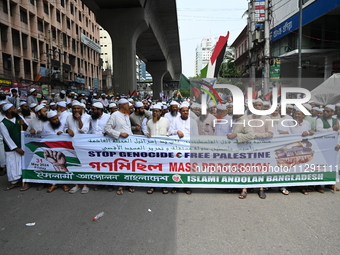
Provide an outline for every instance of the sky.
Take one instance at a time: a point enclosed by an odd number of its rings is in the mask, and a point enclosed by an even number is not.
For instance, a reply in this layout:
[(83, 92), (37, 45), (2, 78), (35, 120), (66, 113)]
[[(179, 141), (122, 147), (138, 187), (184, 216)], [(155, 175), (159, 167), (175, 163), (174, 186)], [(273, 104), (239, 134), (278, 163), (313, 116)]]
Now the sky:
[(242, 18), (242, 16), (248, 7), (248, 0), (243, 0), (176, 0), (177, 10), (181, 51), (182, 67), (182, 73), (187, 77), (191, 77), (195, 76), (194, 70), (195, 56), (195, 50), (203, 38), (211, 38), (214, 43), (218, 40), (219, 36), (225, 36), (229, 30), (230, 33), (228, 45), (231, 45), (246, 25), (247, 21), (246, 16)]

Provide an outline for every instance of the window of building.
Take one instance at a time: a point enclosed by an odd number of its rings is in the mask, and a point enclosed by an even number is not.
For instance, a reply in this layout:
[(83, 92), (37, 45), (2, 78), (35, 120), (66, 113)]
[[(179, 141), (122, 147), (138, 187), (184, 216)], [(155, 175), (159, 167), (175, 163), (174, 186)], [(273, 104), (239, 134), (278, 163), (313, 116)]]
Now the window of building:
[(28, 24), (27, 13), (26, 11), (22, 10), (20, 10), (20, 18), (21, 22), (22, 22), (26, 24)]
[(67, 29), (70, 29), (71, 28), (71, 24), (69, 19), (67, 19)]
[(86, 17), (86, 27), (88, 27), (88, 19)]
[(70, 5), (70, 12), (73, 16), (74, 14), (74, 7), (72, 3)]
[(1, 41), (6, 42), (7, 42), (8, 39), (7, 34), (8, 30), (8, 26), (7, 26), (0, 24), (0, 29)]
[(61, 23), (59, 22), (61, 22), (61, 18), (60, 13), (58, 10), (56, 13), (56, 18), (57, 22)]
[(82, 3), (82, 8), (84, 11), (84, 3)]
[(24, 70), (26, 74), (31, 73), (31, 68), (30, 61), (25, 59), (24, 60)]
[(27, 43), (28, 39), (28, 35), (24, 34), (22, 34), (22, 47), (23, 49), (27, 49), (28, 41)]
[(44, 13), (49, 14), (48, 4), (45, 2), (43, 3), (44, 9)]
[(65, 5), (64, 0), (60, 0), (60, 3), (63, 8)]
[(38, 20), (37, 24), (38, 28), (38, 31), (43, 32), (44, 32), (44, 29), (42, 20)]
[(76, 33), (78, 36), (78, 25), (76, 25)]
[(30, 0), (30, 3), (33, 5), (35, 5), (35, 0)]
[(7, 0), (2, 0), (2, 4), (3, 10), (4, 13), (8, 14), (8, 11)]
[(20, 46), (20, 35), (18, 30), (16, 30), (12, 29), (12, 42), (14, 46)]
[(2, 52), (3, 66), (5, 70), (11, 70), (12, 62), (12, 60), (11, 55), (3, 53)]
[(52, 33), (52, 38), (55, 39), (56, 39), (57, 35), (56, 37), (56, 29), (54, 28), (51, 29)]
[(79, 12), (79, 20), (81, 23), (82, 19), (82, 14), (80, 10)]

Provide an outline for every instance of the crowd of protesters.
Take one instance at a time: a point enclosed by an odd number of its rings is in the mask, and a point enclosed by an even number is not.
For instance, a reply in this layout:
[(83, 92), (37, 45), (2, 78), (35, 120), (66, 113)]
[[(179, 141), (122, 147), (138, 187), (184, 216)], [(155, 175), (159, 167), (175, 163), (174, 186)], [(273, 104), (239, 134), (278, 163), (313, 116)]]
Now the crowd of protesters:
[[(266, 116), (253, 114), (248, 110), (243, 114), (237, 115), (233, 114), (233, 104), (231, 100), (215, 104), (212, 100), (207, 104), (208, 111), (203, 116), (201, 105), (187, 98), (171, 98), (166, 101), (154, 100), (149, 96), (145, 98), (131, 97), (117, 94), (110, 96), (103, 93), (99, 95), (90, 91), (89, 95), (62, 90), (58, 93), (51, 93), (47, 99), (38, 100), (35, 88), (30, 90), (26, 100), (20, 99), (19, 92), (13, 88), (10, 95), (0, 90), (0, 175), (7, 175), (10, 185), (4, 190), (9, 190), (19, 187), (21, 191), (27, 191), (33, 184), (21, 182), (21, 158), (24, 153), (21, 147), (20, 131), (26, 131), (32, 134), (46, 133), (59, 135), (65, 133), (71, 136), (78, 134), (96, 134), (107, 135), (116, 139), (120, 137), (125, 138), (131, 135), (151, 136), (168, 136), (175, 135), (180, 138), (201, 135), (209, 135), (222, 136), (228, 139), (235, 139), (239, 144), (254, 139), (268, 138), (288, 134), (299, 134), (303, 137), (313, 136), (315, 132), (339, 131), (340, 104), (332, 105), (318, 106), (312, 101), (303, 105), (312, 115), (305, 115), (303, 111), (294, 105), (287, 105), (286, 115), (282, 115), (278, 106), (272, 114)], [(305, 195), (314, 190), (324, 194), (326, 188), (340, 190), (333, 185), (305, 187), (297, 187)], [(76, 185), (72, 187), (61, 185), (64, 191), (73, 194), (79, 191), (83, 194), (88, 193), (90, 189), (88, 185)], [(265, 110), (271, 108), (270, 102), (257, 99), (252, 101), (253, 107), (257, 110)], [(47, 188), (47, 192), (52, 193), (58, 187), (55, 182), (48, 185), (38, 185), (37, 190)], [(282, 121), (270, 122), (270, 120), (292, 120), (298, 125), (281, 125)], [(248, 189), (240, 189), (239, 199), (247, 198)], [(258, 192), (260, 198), (266, 198), (266, 188), (260, 188)], [(292, 191), (282, 186), (279, 190), (287, 196)], [(234, 125), (215, 125), (220, 121), (234, 122)], [(115, 192), (119, 195), (123, 195), (124, 187), (119, 186)], [(44, 155), (46, 159), (57, 157), (59, 155), (49, 155), (47, 150)], [(246, 123), (251, 119), (254, 126), (244, 125), (236, 125), (238, 123)], [(146, 194), (151, 194), (155, 191), (155, 187), (149, 187)], [(167, 195), (170, 191), (163, 186), (162, 192)], [(191, 189), (185, 187), (184, 192), (188, 194), (192, 193)], [(108, 185), (107, 190), (112, 191), (116, 188), (112, 185)], [(135, 192), (134, 187), (127, 187), (128, 192)], [(170, 192), (175, 194), (179, 189), (173, 188)], [(94, 186), (92, 190), (98, 190), (101, 186)], [(257, 122), (265, 123), (265, 125), (256, 125)], [(340, 144), (334, 148), (339, 151)], [(233, 191), (227, 188), (228, 192)], [(247, 110), (247, 100), (245, 104)]]

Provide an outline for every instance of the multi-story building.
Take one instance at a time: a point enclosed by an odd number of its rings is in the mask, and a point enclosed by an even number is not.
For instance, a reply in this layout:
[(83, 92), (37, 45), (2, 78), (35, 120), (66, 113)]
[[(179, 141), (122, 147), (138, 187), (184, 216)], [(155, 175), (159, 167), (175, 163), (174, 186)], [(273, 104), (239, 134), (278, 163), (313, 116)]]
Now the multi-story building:
[(113, 70), (112, 69), (113, 64), (112, 53), (112, 41), (110, 36), (108, 32), (102, 28), (100, 28), (100, 41), (101, 53), (101, 57), (103, 61), (103, 65), (102, 67), (104, 70), (109, 69)]
[(207, 65), (214, 49), (214, 45), (211, 39), (209, 38), (206, 38), (202, 39), (201, 43), (196, 49), (195, 71), (196, 76), (197, 75), (200, 75), (200, 71)]
[(0, 5), (0, 80), (7, 81), (8, 86), (16, 85), (24, 90), (32, 87), (41, 88), (44, 83), (50, 90), (70, 89), (79, 90), (100, 89), (101, 72), (101, 65), (99, 39), (99, 26), (96, 22), (94, 14), (79, 0), (1, 0)]

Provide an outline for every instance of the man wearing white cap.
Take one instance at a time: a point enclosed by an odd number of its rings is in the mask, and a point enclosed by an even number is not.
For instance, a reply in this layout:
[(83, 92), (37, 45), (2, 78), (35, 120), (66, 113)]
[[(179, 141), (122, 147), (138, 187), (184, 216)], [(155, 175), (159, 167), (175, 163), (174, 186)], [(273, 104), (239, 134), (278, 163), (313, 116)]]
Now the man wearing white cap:
[(90, 129), (89, 134), (99, 134), (104, 135), (105, 133), (104, 129), (111, 115), (104, 113), (104, 107), (102, 103), (98, 102), (97, 102), (92, 105), (92, 111), (90, 123)]
[(178, 135), (179, 138), (190, 138), (190, 134), (194, 136), (198, 135), (198, 131), (197, 122), (193, 119), (189, 117), (189, 107), (185, 104), (181, 104), (179, 108), (180, 108), (180, 117), (175, 119), (172, 124), (169, 133), (172, 135)]
[[(7, 191), (20, 186), (20, 181), (22, 173), (21, 162), (24, 152), (21, 148), (21, 133), (20, 131), (25, 129), (26, 125), (22, 119), (19, 116), (15, 107), (11, 104), (6, 104), (1, 108), (5, 113), (5, 118), (1, 121), (0, 126), (0, 131), (2, 135), (5, 142), (4, 145), (6, 156), (6, 161), (8, 181), (12, 184), (4, 190)], [(27, 183), (22, 186), (21, 191), (27, 191), (31, 186)]]
[[(83, 107), (82, 107), (80, 102), (78, 101), (73, 101), (72, 104), (72, 114), (67, 117), (66, 122), (64, 127), (64, 131), (70, 135), (72, 137), (77, 134), (86, 134), (89, 132), (90, 126), (90, 119), (91, 119), (90, 115), (84, 114), (83, 113)], [(68, 193), (73, 194), (80, 190), (80, 185), (76, 184)], [(84, 185), (82, 189), (81, 194), (85, 194), (88, 193), (89, 189), (87, 185)]]
[(314, 119), (316, 119), (320, 116), (318, 116), (318, 111), (321, 110), (317, 107), (312, 107), (311, 113), (312, 115), (310, 116)]
[(109, 104), (109, 107), (108, 105), (110, 115), (115, 112), (118, 111), (118, 107), (116, 103), (113, 102)]
[(144, 119), (147, 118), (148, 120), (152, 118), (151, 113), (147, 111), (144, 110), (144, 104), (141, 102), (136, 102), (135, 105), (135, 110), (130, 116), (131, 127), (133, 134), (138, 135), (142, 135), (144, 134), (142, 130), (142, 124)]
[(20, 102), (20, 114), (19, 114), (22, 119), (24, 120), (27, 125), (28, 125), (31, 120), (35, 118), (36, 118), (36, 114), (30, 110), (29, 106), (28, 105), (25, 101), (21, 101), (23, 102)]
[(226, 114), (227, 110), (226, 105), (220, 104), (218, 105), (217, 106), (217, 111), (216, 118), (217, 118), (214, 123), (213, 123), (215, 127), (215, 131), (214, 135), (219, 136), (227, 136), (227, 134), (231, 133), (232, 127), (231, 122), (232, 124), (232, 117)]
[(64, 101), (66, 102), (67, 101), (66, 92), (63, 90), (62, 89), (55, 99), (55, 101), (56, 103)]
[(27, 131), (33, 134), (41, 133), (43, 129), (43, 127), (47, 122), (48, 120), (47, 115), (48, 111), (46, 107), (43, 105), (39, 105), (35, 107), (35, 110), (37, 117), (31, 120), (28, 126)]
[(57, 97), (56, 99), (55, 94), (53, 91), (50, 95), (49, 100), (48, 101), (50, 105), (52, 102), (56, 103), (57, 101)]
[(174, 120), (174, 119), (179, 117), (180, 115), (179, 111), (178, 113), (179, 107), (179, 103), (175, 101), (172, 101), (170, 104), (169, 112), (164, 115), (164, 117), (168, 119), (171, 124)]
[(27, 101), (28, 105), (32, 105), (30, 104), (34, 103), (38, 104), (38, 101), (36, 95), (37, 97), (37, 93), (36, 89), (33, 88), (29, 90), (29, 96), (27, 97)]
[[(316, 119), (312, 118), (312, 116), (310, 115), (306, 115), (304, 118), (304, 120), (309, 122), (311, 125), (312, 130), (315, 131), (316, 131)], [(310, 112), (311, 112), (312, 108), (310, 105), (311, 104), (303, 104), (304, 107)]]
[[(107, 124), (106, 125), (104, 130), (106, 134), (116, 139), (121, 138), (119, 137), (126, 138), (130, 135), (133, 135), (131, 128), (131, 124), (129, 116), (129, 103), (127, 99), (123, 98), (122, 98), (118, 101), (119, 109), (119, 110), (111, 114), (111, 115)], [(123, 194), (123, 186), (119, 186), (117, 192), (118, 196)], [(131, 193), (135, 191), (134, 189), (129, 187), (128, 189)]]
[(54, 111), (57, 112), (57, 104), (55, 102), (51, 102), (49, 105), (49, 107), (50, 111)]
[(67, 117), (70, 115), (71, 115), (71, 113), (67, 111), (67, 108), (66, 101), (61, 101), (57, 103), (57, 111), (61, 125), (64, 131), (64, 125), (65, 127)]
[(105, 106), (103, 107), (107, 107), (109, 104), (108, 99), (107, 101), (106, 95), (107, 94), (103, 93), (101, 95), (100, 102)]
[(59, 135), (63, 133), (63, 127), (59, 119), (56, 111), (49, 111), (47, 114), (48, 121), (43, 127), (43, 133), (54, 134)]
[[(4, 145), (3, 137), (0, 131), (0, 176), (1, 176), (5, 175), (6, 171), (5, 170), (6, 162), (6, 158), (5, 154)], [(7, 105), (7, 101), (0, 101), (0, 123), (5, 117), (5, 115), (2, 109), (2, 108), (6, 103)]]
[(318, 132), (337, 131), (339, 130), (339, 124), (337, 119), (332, 117), (334, 115), (335, 107), (334, 105), (326, 105), (324, 108), (323, 112), (323, 117), (318, 118), (316, 121), (316, 131)]

